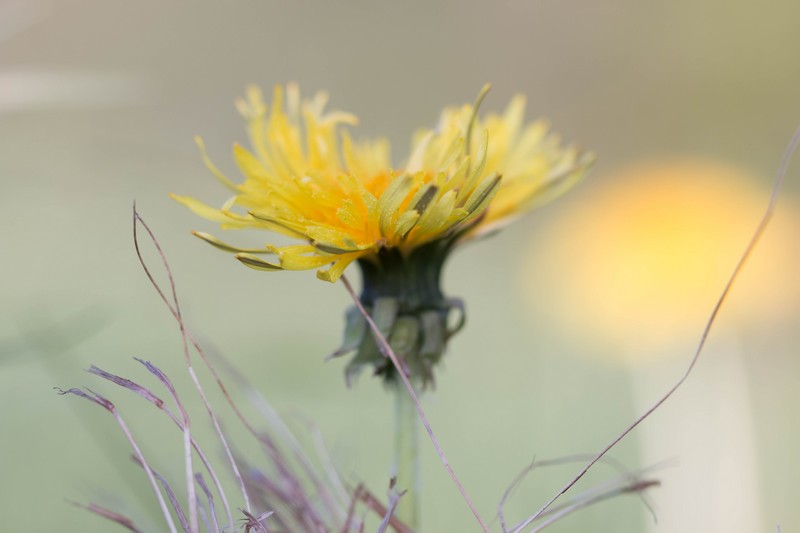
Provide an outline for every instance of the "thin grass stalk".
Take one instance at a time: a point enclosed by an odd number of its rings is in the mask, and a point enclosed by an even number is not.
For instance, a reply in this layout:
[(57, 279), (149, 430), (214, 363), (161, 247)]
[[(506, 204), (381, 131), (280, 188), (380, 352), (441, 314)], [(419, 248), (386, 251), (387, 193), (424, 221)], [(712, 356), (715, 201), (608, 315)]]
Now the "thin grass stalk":
[[(134, 201), (133, 210), (133, 236), (136, 253), (142, 267), (151, 283), (176, 320), (179, 324), (183, 341), (188, 370), (198, 392), (202, 398), (217, 433), (224, 448), (228, 460), (243, 496), (246, 510), (251, 508), (250, 498), (242, 476), (214, 412), (192, 368), (188, 352), (188, 341), (191, 343), (211, 373), (229, 404), (234, 410), (237, 416), (247, 428), (252, 435), (258, 437), (257, 433), (245, 418), (233, 401), (215, 369), (208, 359), (197, 341), (191, 336), (184, 323), (180, 309), (174, 279), (166, 257), (152, 231), (147, 224), (139, 215)], [(140, 250), (137, 230), (138, 224), (142, 224), (158, 252), (168, 276), (174, 304), (171, 304), (151, 273), (144, 260)], [(232, 518), (228, 508), (228, 512), (231, 522)]]
[(181, 413), (182, 421), (181, 429), (183, 434), (184, 454), (184, 461), (187, 489), (188, 511), (188, 523), (190, 533), (199, 533), (198, 499), (195, 484), (193, 464), (193, 444), (194, 440), (191, 433), (191, 423), (188, 413), (182, 404), (178, 400), (177, 394), (173, 392), (173, 396)]
[[(212, 494), (207, 485), (201, 473), (195, 474), (195, 479), (206, 497), (208, 509), (208, 515), (205, 519), (207, 528), (211, 533), (219, 533), (220, 531)], [(200, 509), (202, 513), (204, 508), (201, 505)], [(234, 528), (229, 531), (233, 532)]]
[(638, 493), (649, 488), (654, 485), (658, 485), (657, 481), (645, 480), (624, 485), (604, 491), (599, 492), (592, 490), (584, 496), (576, 498), (573, 502), (568, 503), (557, 509), (551, 509), (552, 513), (545, 512), (539, 518), (551, 515), (548, 519), (541, 522), (533, 527), (529, 533), (537, 533), (552, 525), (567, 516), (579, 510), (618, 496), (629, 493)]
[[(189, 373), (204, 404), (217, 434), (223, 446), (228, 462), (233, 465), (234, 476), (240, 484), (241, 491), (242, 489), (245, 506), (249, 509), (250, 503), (249, 496), (246, 490), (240, 473), (238, 469), (230, 448), (218, 422), (217, 418), (201, 386), (193, 368), (189, 366)], [(226, 495), (221, 483), (214, 471), (209, 467), (208, 469), (217, 490), (220, 495), (229, 525), (231, 531), (235, 530), (234, 522), (231, 509)]]
[(145, 459), (143, 454), (126, 423), (118, 412), (115, 405), (111, 401), (90, 389), (87, 389), (88, 393), (80, 389), (74, 388), (66, 390), (55, 388), (60, 395), (72, 394), (90, 401), (102, 407), (111, 413), (118, 425), (119, 425), (134, 451), (135, 456), (146, 473), (152, 489), (155, 494), (160, 507), (164, 516), (165, 521), (171, 533), (178, 533), (168, 507), (164, 499), (155, 477), (153, 471)]
[(706, 323), (695, 351), (685, 371), (668, 391), (659, 398), (648, 410), (625, 429), (579, 471), (577, 475), (549, 500), (534, 514), (529, 517), (514, 533), (518, 533), (532, 522), (540, 517), (550, 506), (573, 486), (607, 453), (646, 419), (665, 402), (682, 386), (694, 369), (705, 346), (707, 339), (720, 311), (745, 264), (760, 241), (770, 222), (775, 211), (781, 189), (784, 183), (790, 160), (800, 144), (800, 128), (798, 128), (792, 137), (784, 153), (778, 169), (770, 198), (764, 213), (733, 270), (717, 300)]
[[(562, 465), (574, 462), (582, 462), (590, 459), (595, 455), (586, 453), (539, 461), (535, 459), (518, 474), (506, 489), (499, 503), (497, 514), (503, 533), (509, 533), (504, 513), (505, 504), (511, 496), (531, 472), (537, 468)], [(604, 457), (599, 461), (615, 469), (621, 476), (608, 483), (595, 487), (582, 496), (580, 495), (571, 501), (559, 506), (552, 507), (542, 514), (540, 518), (559, 511), (565, 506), (574, 502), (588, 494), (595, 494), (609, 486), (620, 486), (620, 480), (627, 481), (629, 485), (633, 486), (637, 483), (645, 483), (641, 476), (646, 472), (665, 466), (665, 463), (656, 464), (643, 469), (632, 471), (623, 464), (612, 457)], [(643, 489), (659, 485), (657, 480), (647, 480), (646, 485), (642, 490), (634, 491), (640, 498), (657, 523), (656, 513), (645, 497)], [(512, 529), (518, 528), (516, 524)]]
[[(117, 385), (132, 391), (149, 402), (165, 414), (183, 432), (183, 423), (165, 404), (162, 400), (148, 389), (135, 382), (107, 372), (93, 365), (88, 370), (88, 372), (112, 382)], [(209, 473), (223, 502), (231, 529), (235, 527), (232, 515), (224, 489), (209, 459), (194, 437), (190, 437), (192, 447)], [(174, 387), (168, 377), (158, 367), (147, 361), (137, 358), (133, 358), (142, 365), (161, 382), (172, 396), (177, 405), (181, 406), (180, 400)]]
[(110, 411), (125, 435), (133, 449), (142, 467), (145, 471), (163, 514), (170, 533), (177, 533), (176, 527), (166, 502), (159, 488), (153, 471), (145, 459), (143, 454), (127, 425), (114, 407)]
[(350, 527), (354, 520), (355, 510), (356, 505), (362, 493), (363, 489), (363, 484), (359, 484), (355, 489), (352, 496), (347, 512), (346, 516), (345, 521), (339, 533), (349, 533)]
[(377, 530), (377, 533), (385, 533), (390, 525), (393, 516), (401, 499), (401, 497), (408, 493), (407, 491), (400, 492), (399, 493), (395, 487), (396, 479), (392, 479), (390, 483), (389, 498), (386, 512)]
[(395, 464), (397, 483), (399, 488), (406, 491), (404, 497), (398, 502), (396, 514), (402, 521), (416, 531), (420, 526), (420, 491), (421, 487), (419, 461), (419, 427), (417, 414), (411, 396), (398, 386), (393, 389), (395, 404)]
[[(161, 485), (177, 516), (179, 522), (186, 533), (191, 533), (190, 529), (190, 525), (177, 497), (174, 491), (171, 487), (166, 479), (157, 471), (153, 469), (153, 474)], [(136, 457), (133, 458), (137, 465), (141, 466), (141, 464)]]
[(85, 505), (74, 502), (69, 502), (71, 504), (95, 514), (113, 522), (127, 529), (133, 533), (143, 533), (134, 523), (130, 518), (96, 504), (92, 503)]
[[(163, 409), (184, 432), (184, 439), (188, 438), (191, 446), (197, 453), (212, 478), (225, 508), (229, 525), (233, 531), (234, 526), (235, 528), (231, 510), (224, 489), (211, 464), (207, 457), (193, 437), (186, 426), (189, 420), (188, 414), (180, 401), (177, 392), (168, 377), (156, 367), (150, 363), (139, 360), (141, 363), (159, 378), (169, 391), (180, 410), (182, 415), (183, 423), (173, 414), (169, 410)], [(191, 481), (187, 480), (187, 484), (194, 489), (194, 484), (197, 474), (192, 473)], [(199, 388), (199, 381), (197, 381), (193, 368), (189, 366), (189, 372)], [(192, 490), (187, 494), (196, 496), (192, 501), (198, 502), (198, 497), (196, 491)], [(197, 503), (194, 504), (195, 518), (197, 518)], [(191, 462), (187, 460), (187, 467), (191, 467)], [(190, 454), (192, 449), (189, 449), (185, 454)], [(205, 399), (200, 388), (200, 395)], [(190, 520), (190, 528), (194, 526)], [(190, 513), (193, 507), (190, 506)]]
[[(361, 485), (362, 490), (358, 497), (367, 507), (379, 516), (384, 518), (389, 517), (388, 523), (396, 533), (415, 533), (411, 529), (392, 513), (389, 512), (388, 504), (384, 505), (368, 490)], [(393, 488), (391, 481), (390, 482), (389, 504), (391, 504), (393, 496), (397, 496), (398, 492), (390, 490)], [(363, 521), (360, 525), (360, 531), (365, 530)]]

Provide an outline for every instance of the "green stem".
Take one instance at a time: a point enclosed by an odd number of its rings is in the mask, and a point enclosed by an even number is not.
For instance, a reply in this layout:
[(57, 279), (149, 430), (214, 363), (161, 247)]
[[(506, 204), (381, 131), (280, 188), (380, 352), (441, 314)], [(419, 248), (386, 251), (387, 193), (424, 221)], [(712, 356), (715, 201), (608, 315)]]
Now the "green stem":
[(413, 400), (408, 392), (400, 383), (394, 388), (395, 400), (395, 465), (398, 491), (407, 491), (400, 499), (396, 512), (397, 517), (412, 529), (418, 531), (420, 514), (419, 505), (420, 482), (419, 471), (419, 422), (417, 413)]

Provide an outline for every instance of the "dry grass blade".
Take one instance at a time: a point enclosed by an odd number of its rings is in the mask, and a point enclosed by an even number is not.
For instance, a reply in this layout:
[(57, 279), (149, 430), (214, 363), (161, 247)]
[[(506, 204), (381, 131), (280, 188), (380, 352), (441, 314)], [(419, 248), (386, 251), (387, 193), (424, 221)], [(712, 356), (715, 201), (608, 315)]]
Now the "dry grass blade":
[(418, 414), (429, 436), (444, 467), (457, 487), (462, 497), (479, 523), (484, 532), (489, 533), (489, 528), (470, 498), (446, 457), (440, 444), (434, 433), (415, 391), (398, 358), (378, 327), (364, 308), (345, 275), (341, 277), (342, 282), (369, 326), (383, 355), (390, 359), (412, 399)]
[(505, 505), (507, 501), (521, 484), (530, 472), (534, 470), (538, 466), (534, 456), (534, 458), (512, 481), (506, 489), (503, 494), (498, 505), (497, 514), (502, 531), (506, 533), (507, 529), (505, 515)]
[[(266, 518), (272, 516), (272, 523), (280, 531), (307, 531), (322, 532), (337, 531), (342, 527), (347, 531), (363, 531), (363, 520), (353, 518), (356, 502), (362, 502), (385, 519), (387, 510), (364, 490), (351, 502), (325, 448), (321, 436), (312, 424), (305, 424), (310, 428), (325, 475), (321, 475), (290, 430), (261, 395), (256, 393), (256, 406), (269, 412), (267, 432), (260, 433), (246, 420), (224, 385), (215, 367), (185, 326), (180, 310), (173, 276), (164, 254), (154, 235), (134, 209), (134, 238), (138, 258), (148, 278), (180, 326), (188, 370), (211, 418), (237, 480), (240, 484), (246, 505), (250, 507), (249, 490), (253, 490), (263, 497), (265, 513), (259, 514), (246, 507), (242, 511), (245, 523), (237, 529), (222, 486), (210, 462), (189, 431), (190, 422), (188, 413), (174, 385), (166, 374), (150, 362), (136, 358), (167, 390), (175, 403), (172, 411), (161, 397), (139, 383), (105, 371), (92, 364), (88, 372), (135, 393), (167, 415), (184, 435), (185, 466), (188, 472), (192, 464), (192, 456), (196, 453), (210, 475), (227, 511), (229, 527), (224, 529), (217, 519), (213, 494), (200, 473), (192, 473), (187, 488), (189, 499), (188, 506), (182, 506), (169, 483), (147, 463), (127, 426), (111, 401), (88, 389), (58, 390), (62, 394), (73, 394), (98, 404), (113, 415), (128, 439), (135, 453), (135, 460), (145, 471), (164, 515), (164, 522), (171, 533), (177, 533), (174, 517), (178, 519), (180, 528), (188, 533), (199, 532), (200, 525), (210, 532), (244, 530), (258, 532), (267, 532)], [(246, 477), (241, 475), (238, 465), (193, 369), (189, 355), (190, 344), (196, 350), (214, 377), (227, 402), (247, 429), (263, 447), (270, 462), (271, 471), (264, 475), (253, 467)], [(172, 302), (156, 282), (142, 256), (136, 229), (141, 225), (151, 238), (169, 278)], [(400, 533), (411, 532), (389, 512), (389, 524)], [(124, 518), (108, 511), (107, 516), (125, 524)], [(254, 389), (248, 383), (245, 391), (252, 397)], [(197, 496), (201, 490), (206, 499)], [(277, 440), (272, 438), (277, 427)], [(172, 510), (164, 499), (169, 498)], [(237, 372), (240, 380), (247, 381)], [(354, 507), (347, 511), (348, 503)]]
[(148, 389), (131, 380), (107, 372), (92, 364), (87, 371), (87, 372), (107, 380), (121, 387), (125, 388), (134, 392), (158, 408), (165, 412), (179, 425), (181, 424), (176, 417), (166, 408), (162, 399)]
[(258, 516), (255, 516), (243, 509), (239, 509), (246, 516), (244, 528), (245, 533), (249, 533), (251, 530), (259, 533), (269, 533), (267, 527), (262, 523), (274, 513), (272, 511), (263, 513)]
[(279, 483), (257, 470), (252, 470), (246, 479), (248, 487), (256, 502), (261, 508), (274, 510), (274, 522), (276, 526), (286, 531), (302, 530), (307, 529), (302, 512), (298, 513), (298, 508), (291, 505), (291, 496)]
[(514, 530), (515, 533), (520, 531), (543, 514), (552, 504), (580, 480), (601, 458), (672, 396), (683, 384), (692, 372), (703, 350), (712, 327), (735, 282), (769, 224), (775, 210), (781, 189), (783, 185), (790, 161), (792, 156), (800, 144), (800, 128), (797, 128), (785, 151), (777, 172), (775, 181), (767, 207), (761, 219), (719, 297), (702, 332), (698, 345), (685, 371), (672, 387), (645, 412), (617, 436), (598, 454), (583, 467), (573, 479), (568, 483), (534, 514), (529, 517), (521, 526)]
[(384, 506), (379, 499), (372, 494), (369, 490), (362, 486), (362, 490), (358, 494), (354, 494), (354, 498), (357, 496), (371, 510), (376, 514), (381, 517), (389, 516), (389, 525), (398, 533), (414, 533), (412, 529), (405, 524), (395, 516), (388, 513), (388, 507)]
[[(167, 415), (179, 429), (184, 430), (183, 423), (164, 403), (162, 399), (148, 389), (131, 380), (107, 372), (91, 364), (88, 372), (103, 378), (124, 388), (131, 390), (152, 404)], [(209, 473), (220, 496), (227, 514), (229, 526), (233, 529), (234, 523), (233, 518), (223, 486), (216, 472), (207, 456), (194, 438), (190, 436), (190, 442), (192, 447)], [(185, 415), (185, 411), (174, 387), (168, 377), (157, 367), (151, 363), (137, 358), (133, 358), (147, 368), (166, 387), (181, 410)]]
[(407, 491), (398, 492), (395, 486), (396, 484), (396, 478), (392, 478), (390, 482), (388, 506), (383, 518), (377, 530), (377, 533), (385, 533), (390, 524), (390, 523), (400, 499)]
[[(183, 529), (186, 533), (190, 533), (190, 526), (184, 511), (171, 487), (166, 479), (155, 470), (153, 470), (153, 474), (162, 486), (169, 499), (173, 509), (175, 512)], [(142, 464), (135, 455), (132, 458), (135, 463), (141, 468)]]
[(361, 494), (364, 489), (363, 484), (359, 484), (354, 491), (347, 512), (345, 521), (340, 533), (348, 533), (352, 524), (356, 505), (360, 498)]
[[(197, 497), (193, 478), (194, 474), (192, 463), (191, 430), (191, 424), (188, 416), (184, 409), (180, 406), (183, 421), (185, 472), (188, 495), (190, 529), (190, 533), (199, 533), (199, 524), (197, 508)], [(179, 320), (185, 362), (198, 392), (202, 395), (202, 388), (193, 371), (191, 361), (188, 342), (175, 285), (171, 270), (167, 266), (166, 271), (169, 281), (176, 314)], [(135, 248), (140, 261), (142, 260), (136, 236), (137, 225), (135, 221), (139, 220), (153, 239), (153, 243), (159, 255), (166, 265), (166, 259), (162, 249), (147, 225), (139, 217), (134, 206), (134, 224), (133, 228)], [(152, 277), (145, 267), (148, 277), (154, 282)], [(210, 404), (206, 407), (210, 412)]]
[[(257, 433), (245, 418), (231, 397), (215, 369), (195, 339), (191, 337), (185, 326), (180, 310), (179, 301), (171, 269), (165, 255), (152, 231), (137, 211), (134, 202), (133, 209), (133, 237), (137, 257), (150, 282), (179, 324), (184, 347), (184, 351), (187, 367), (195, 388), (202, 399), (217, 434), (225, 450), (226, 456), (241, 490), (244, 500), (246, 509), (251, 509), (250, 498), (243, 479), (222, 429), (191, 364), (188, 347), (190, 341), (208, 369), (212, 374), (228, 403), (251, 434), (258, 437)], [(172, 297), (172, 304), (160, 287), (155, 280), (142, 256), (139, 244), (137, 229), (140, 223), (145, 229), (157, 251), (168, 276)]]
[[(259, 439), (277, 475), (268, 477), (252, 467), (247, 478), (253, 493), (262, 496), (263, 508), (270, 509), (279, 531), (312, 531), (321, 533), (338, 530), (343, 522), (341, 518), (349, 515), (344, 509), (337, 509), (330, 515), (326, 516), (320, 502), (324, 500), (333, 502), (335, 498), (333, 493), (325, 495), (306, 491), (307, 479), (295, 473), (296, 467), (282, 448), (285, 443), (274, 441), (270, 434), (266, 433)], [(148, 389), (129, 379), (116, 376), (93, 365), (88, 371), (92, 374), (132, 391), (165, 413), (181, 429), (181, 418), (172, 413), (161, 398)], [(198, 517), (208, 531), (220, 532), (212, 495), (201, 474), (196, 473), (194, 480), (206, 496), (208, 513), (202, 501), (197, 501)], [(191, 525), (171, 486), (157, 471), (150, 469), (154, 478), (163, 488), (184, 531), (190, 531)], [(158, 378), (171, 394), (176, 403), (180, 404), (180, 399), (171, 381), (158, 367), (146, 361), (136, 359)], [(109, 410), (115, 409), (112, 403), (101, 396), (78, 389), (60, 392), (64, 394), (75, 394), (91, 401)], [(192, 439), (192, 446), (212, 475), (216, 475), (200, 446)], [(359, 520), (353, 520), (351, 510), (345, 531), (359, 530), (364, 524)], [(409, 533), (393, 516), (390, 523), (400, 533)], [(367, 504), (372, 509), (378, 509), (378, 514), (383, 518), (386, 507)], [(261, 531), (263, 526), (252, 523), (253, 531)], [(324, 448), (320, 435), (317, 435), (317, 445)], [(325, 485), (315, 486), (323, 491), (329, 490)], [(143, 463), (135, 456), (135, 461), (143, 468)]]
[[(660, 482), (656, 480), (643, 480), (629, 483), (603, 491), (599, 491), (591, 495), (580, 497), (549, 514), (550, 518), (544, 520), (531, 529), (531, 533), (539, 532), (579, 510), (621, 495), (631, 493), (635, 493), (639, 494), (644, 491), (655, 486), (659, 486)], [(548, 513), (542, 513), (541, 518), (548, 516)]]
[(142, 533), (142, 530), (135, 526), (134, 522), (130, 518), (93, 503), (86, 505), (73, 502), (69, 502), (78, 507), (98, 515), (104, 518), (116, 523), (134, 533)]
[(88, 400), (102, 407), (111, 413), (122, 430), (134, 451), (135, 455), (140, 462), (146, 473), (152, 489), (157, 499), (166, 523), (169, 529), (170, 533), (178, 533), (166, 503), (160, 490), (152, 469), (145, 459), (138, 444), (134, 438), (127, 425), (117, 411), (113, 403), (99, 394), (87, 389), (88, 393), (76, 388), (72, 388), (67, 390), (57, 389), (60, 395), (73, 394)]
[(210, 516), (210, 520), (206, 520), (207, 529), (213, 533), (218, 533), (220, 531), (214, 503), (213, 496), (206, 483), (201, 473), (195, 473), (195, 479), (206, 497), (208, 509)]
[[(505, 504), (514, 492), (534, 469), (545, 467), (557, 466), (576, 462), (587, 461), (593, 458), (595, 454), (578, 454), (554, 459), (536, 461), (535, 458), (514, 478), (505, 491), (498, 505), (497, 515), (503, 532), (508, 531), (504, 513)], [(655, 467), (633, 471), (612, 457), (603, 457), (599, 462), (606, 464), (621, 474), (621, 479), (631, 486), (644, 481), (641, 476), (647, 471)], [(641, 492), (636, 492), (640, 497), (642, 502), (651, 513), (657, 523), (657, 518), (655, 512), (650, 504)], [(602, 486), (596, 487), (586, 492), (593, 494), (602, 492)], [(547, 510), (542, 516), (546, 516), (559, 507)], [(648, 481), (648, 487), (655, 486), (655, 481)], [(619, 482), (612, 482), (613, 485), (619, 485)]]
[(599, 497), (604, 499), (623, 494), (636, 494), (644, 499), (644, 492), (651, 488), (660, 486), (660, 481), (655, 479), (631, 479), (626, 476), (622, 477), (616, 478), (582, 492), (573, 497), (571, 500), (552, 506), (540, 516), (540, 520), (546, 517), (561, 513), (564, 510), (568, 508), (574, 508), (570, 513), (565, 513), (561, 515), (559, 519), (565, 517), (572, 512), (579, 509), (573, 507), (582, 502)]

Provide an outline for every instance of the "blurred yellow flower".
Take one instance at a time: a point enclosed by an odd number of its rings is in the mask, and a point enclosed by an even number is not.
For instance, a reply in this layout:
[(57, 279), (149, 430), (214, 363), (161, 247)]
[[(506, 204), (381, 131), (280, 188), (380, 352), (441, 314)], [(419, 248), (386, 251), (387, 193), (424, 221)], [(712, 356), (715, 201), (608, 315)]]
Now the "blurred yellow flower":
[(247, 97), (236, 105), (247, 122), (252, 151), (235, 144), (234, 158), (245, 179), (243, 183), (233, 183), (208, 159), (202, 141), (197, 139), (206, 164), (214, 176), (234, 193), (218, 210), (190, 197), (171, 195), (198, 215), (220, 223), (222, 228), (260, 228), (301, 240), (301, 244), (250, 249), (229, 245), (206, 233), (194, 232), (198, 237), (230, 253), (246, 265), (260, 270), (292, 270), (319, 269), (318, 278), (336, 282), (352, 261), (376, 259), (382, 251), (392, 250), (405, 256), (428, 243), (447, 239), (447, 247), (500, 227), (569, 188), (591, 164), (593, 156), (574, 147), (564, 148), (542, 121), (524, 125), (525, 97), (515, 96), (502, 115), (490, 114), (483, 120), (477, 117), (477, 104), (444, 110), (437, 128), (416, 133), (409, 158), (400, 170), (391, 167), (388, 142), (383, 139), (355, 142), (344, 127), (357, 124), (356, 116), (341, 111), (325, 112), (327, 94), (319, 93), (310, 100), (301, 100), (297, 87), (293, 85), (276, 87), (269, 110), (257, 88), (248, 88)]
[[(554, 219), (520, 271), (532, 303), (547, 302), (548, 310), (571, 331), (581, 331), (577, 337), (596, 347), (603, 342), (626, 348), (613, 350), (614, 357), (648, 360), (671, 355), (685, 356), (685, 351), (673, 348), (678, 344), (694, 342), (768, 202), (769, 190), (758, 187), (759, 179), (727, 163), (708, 159), (674, 158), (637, 162), (611, 172), (605, 187), (584, 197)], [(797, 259), (792, 246), (800, 226), (796, 205), (786, 198), (790, 207), (779, 210), (728, 299), (720, 328), (735, 322), (737, 329), (756, 322), (763, 331), (798, 315), (800, 286), (794, 281)], [(543, 247), (549, 251), (544, 262), (538, 251)], [(561, 278), (563, 283), (540, 283)]]

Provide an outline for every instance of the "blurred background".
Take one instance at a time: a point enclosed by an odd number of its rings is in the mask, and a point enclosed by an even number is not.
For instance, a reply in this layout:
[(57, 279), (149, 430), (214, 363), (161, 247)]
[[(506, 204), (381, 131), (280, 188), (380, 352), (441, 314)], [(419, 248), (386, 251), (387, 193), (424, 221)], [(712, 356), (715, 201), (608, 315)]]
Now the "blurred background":
[[(286, 419), (316, 421), (344, 478), (384, 495), (391, 458), (391, 397), (366, 375), (350, 391), (343, 386), (343, 361), (322, 362), (339, 344), (348, 297), (341, 286), (318, 282), (312, 272), (256, 273), (192, 237), (190, 230), (217, 230), (167, 198), (170, 191), (221, 204), (227, 194), (205, 170), (191, 137), (202, 135), (216, 164), (234, 176), (230, 145), (247, 137), (232, 103), (250, 82), (265, 87), (296, 80), (305, 94), (329, 90), (332, 107), (353, 112), (362, 120), (354, 136), (389, 136), (396, 164), (402, 163), (413, 130), (434, 124), (442, 107), (471, 102), (485, 81), (494, 84), (483, 110), (500, 111), (515, 92), (528, 96), (528, 118), (546, 116), (563, 138), (599, 153), (592, 175), (569, 194), (497, 235), (454, 253), (445, 275), (446, 292), (468, 302), (468, 326), (451, 344), (436, 390), (424, 404), (453, 466), (485, 515), (493, 516), (505, 487), (532, 460), (598, 451), (661, 395), (687, 366), (708, 315), (766, 205), (774, 171), (800, 117), (797, 21), (800, 7), (796, 1), (548, 2), (154, 2), (1, 0), (0, 5), (0, 224), (3, 245), (0, 282), (0, 511), (4, 531), (107, 531), (113, 526), (68, 502), (101, 502), (158, 529), (145, 478), (127, 458), (128, 446), (108, 415), (89, 403), (57, 396), (52, 388), (88, 385), (116, 399), (150, 457), (164, 474), (181, 480), (180, 437), (143, 403), (83, 372), (90, 364), (148, 383), (134, 356), (151, 360), (169, 373), (193, 406), (177, 327), (144, 276), (133, 253), (131, 208), (133, 200), (160, 240), (172, 265), (187, 322), (210, 349), (224, 354), (254, 381)], [(683, 390), (612, 452), (631, 468), (651, 468), (664, 485), (648, 494), (660, 524), (634, 495), (588, 509), (553, 527), (553, 531), (787, 531), (799, 527), (800, 431), (799, 290), (798, 162), (791, 171), (775, 220), (720, 315), (706, 352)], [(423, 526), (426, 531), (478, 530), (430, 446), (423, 442)], [(505, 506), (511, 522), (537, 510), (581, 465), (536, 470)], [(579, 491), (614, 474), (601, 464)], [(229, 433), (247, 441), (243, 428), (223, 409)]]

